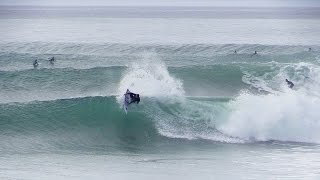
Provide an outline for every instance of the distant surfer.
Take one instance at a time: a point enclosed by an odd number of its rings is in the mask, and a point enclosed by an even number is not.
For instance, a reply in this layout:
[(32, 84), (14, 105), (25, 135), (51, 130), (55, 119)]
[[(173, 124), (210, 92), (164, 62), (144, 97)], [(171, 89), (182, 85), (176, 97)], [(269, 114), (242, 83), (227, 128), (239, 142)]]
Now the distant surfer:
[(34, 60), (33, 64), (34, 68), (38, 67), (39, 64), (37, 60), (38, 59)]
[(235, 49), (234, 54), (237, 54), (237, 51)]
[(309, 52), (312, 50), (310, 46), (309, 48)]
[(251, 55), (252, 58), (253, 56), (258, 54), (257, 51), (253, 51), (255, 52)]
[(137, 103), (137, 105), (140, 101), (140, 97), (139, 94), (136, 94), (129, 91), (129, 89), (127, 89), (126, 93), (124, 94), (124, 98), (125, 97), (123, 106), (125, 111), (127, 112), (128, 106), (133, 103)]
[(287, 79), (286, 80), (287, 85), (288, 83), (288, 87), (292, 89), (294, 85), (293, 82), (292, 82)]
[(50, 58), (49, 61), (51, 64), (54, 64), (55, 59), (54, 56)]

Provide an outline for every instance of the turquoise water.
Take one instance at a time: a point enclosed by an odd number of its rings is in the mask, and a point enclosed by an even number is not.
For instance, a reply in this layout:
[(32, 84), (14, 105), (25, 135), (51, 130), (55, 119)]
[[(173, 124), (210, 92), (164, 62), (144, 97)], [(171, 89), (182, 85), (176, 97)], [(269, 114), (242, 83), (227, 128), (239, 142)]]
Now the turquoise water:
[[(124, 12), (136, 12), (138, 9), (114, 9), (106, 14), (87, 9), (72, 8), (69, 15), (64, 7), (50, 10), (46, 15), (43, 8), (31, 7), (0, 7), (5, 9), (0, 19), (0, 103), (0, 178), (8, 179), (188, 179), (319, 179), (320, 115), (319, 111), (320, 43), (318, 38), (320, 30), (318, 13), (314, 10), (300, 16), (292, 12), (304, 12), (304, 9), (291, 9), (279, 14), (278, 9), (265, 9), (266, 13), (261, 17), (254, 11), (247, 9), (230, 15), (226, 9), (195, 9), (195, 14), (181, 15), (183, 9), (152, 9), (143, 11), (138, 17), (132, 17)], [(141, 95), (141, 103), (130, 105), (127, 115), (122, 108), (123, 94), (128, 89)], [(294, 89), (289, 89), (285, 82), (286, 78), (294, 82)], [(39, 66), (35, 69), (31, 63), (38, 58)], [(57, 60), (51, 65), (48, 59), (53, 56)], [(83, 17), (84, 13), (92, 12), (89, 17)]]

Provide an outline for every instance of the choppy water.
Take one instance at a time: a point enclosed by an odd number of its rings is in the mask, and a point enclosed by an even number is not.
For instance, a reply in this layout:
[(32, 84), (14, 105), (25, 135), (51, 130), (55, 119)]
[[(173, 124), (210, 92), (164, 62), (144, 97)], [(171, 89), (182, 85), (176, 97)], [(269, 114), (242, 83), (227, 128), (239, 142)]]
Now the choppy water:
[[(26, 13), (24, 8), (11, 12), (10, 8), (1, 15), (0, 63), (0, 177), (6, 179), (150, 179), (202, 179), (206, 178), (231, 179), (319, 179), (320, 128), (319, 95), (320, 62), (319, 19), (316, 13), (310, 13), (299, 18), (292, 15), (292, 9), (277, 19), (271, 17), (259, 19), (254, 11), (235, 19), (225, 11), (219, 12), (209, 9), (194, 18), (173, 17), (168, 19), (161, 16), (156, 18), (144, 11), (149, 17), (130, 18), (122, 16), (126, 9), (114, 14), (120, 17), (110, 18), (110, 14), (97, 14), (90, 18), (74, 17), (77, 11), (73, 9), (73, 15), (53, 16), (56, 12), (51, 9), (50, 14), (39, 18), (39, 12), (31, 8), (25, 17), (20, 17), (19, 13)], [(140, 105), (131, 105), (127, 114), (121, 109), (123, 94), (127, 88), (141, 95)], [(286, 77), (295, 83), (294, 89), (289, 89), (285, 83)], [(36, 69), (31, 65), (34, 59), (39, 59), (39, 65)], [(48, 58), (53, 56), (57, 59), (53, 65), (49, 63)], [(220, 14), (221, 18), (213, 18), (211, 12)], [(250, 13), (257, 18), (249, 19)], [(86, 10), (79, 14), (91, 12)]]

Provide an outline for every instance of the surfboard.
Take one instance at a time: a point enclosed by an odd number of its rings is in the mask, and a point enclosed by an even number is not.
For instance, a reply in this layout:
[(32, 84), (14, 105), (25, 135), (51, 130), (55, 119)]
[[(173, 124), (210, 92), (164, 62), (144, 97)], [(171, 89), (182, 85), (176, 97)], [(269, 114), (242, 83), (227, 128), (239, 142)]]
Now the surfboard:
[(126, 113), (127, 113), (129, 104), (131, 100), (130, 95), (128, 94), (124, 94), (124, 97), (123, 108), (125, 112)]
[(125, 97), (123, 103), (123, 108), (126, 114), (127, 114), (128, 104), (126, 101), (126, 95), (124, 95)]

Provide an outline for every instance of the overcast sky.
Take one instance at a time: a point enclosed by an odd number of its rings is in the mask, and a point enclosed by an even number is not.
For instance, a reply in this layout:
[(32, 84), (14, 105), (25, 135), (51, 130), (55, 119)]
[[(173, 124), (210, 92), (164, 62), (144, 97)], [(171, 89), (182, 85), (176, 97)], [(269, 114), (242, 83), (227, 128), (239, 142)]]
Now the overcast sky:
[(0, 0), (0, 5), (25, 5), (58, 6), (102, 6), (100, 5), (107, 6), (119, 6), (117, 5), (124, 6), (242, 6), (247, 7), (245, 6), (266, 7), (290, 7), (294, 6), (301, 7), (320, 7), (320, 0)]

